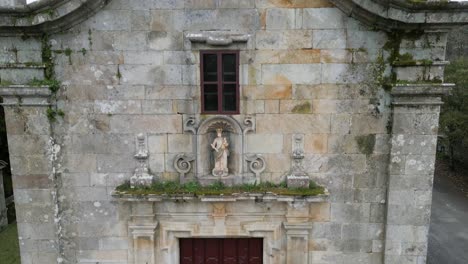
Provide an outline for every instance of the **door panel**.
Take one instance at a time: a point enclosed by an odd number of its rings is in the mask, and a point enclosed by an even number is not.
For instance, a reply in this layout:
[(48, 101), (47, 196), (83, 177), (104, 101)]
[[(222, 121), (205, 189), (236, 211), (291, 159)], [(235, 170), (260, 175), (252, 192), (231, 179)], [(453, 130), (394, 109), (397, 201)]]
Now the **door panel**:
[(263, 238), (184, 238), (179, 240), (180, 248), (180, 263), (183, 264), (263, 264)]

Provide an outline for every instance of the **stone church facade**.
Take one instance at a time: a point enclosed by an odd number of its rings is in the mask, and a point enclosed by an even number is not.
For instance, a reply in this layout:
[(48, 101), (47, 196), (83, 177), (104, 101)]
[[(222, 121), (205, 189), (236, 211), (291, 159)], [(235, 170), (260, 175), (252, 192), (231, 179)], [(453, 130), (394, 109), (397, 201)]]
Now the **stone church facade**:
[[(445, 50), (448, 29), (468, 22), (467, 4), (441, 1), (269, 0), (42, 0), (26, 6), (22, 1), (4, 1), (0, 9), (0, 93), (5, 111), (22, 261), (27, 264), (72, 263), (315, 263), (353, 263), (418, 264), (426, 262), (428, 232), (431, 208), (433, 174), (441, 96), (450, 90), (451, 85), (444, 83)], [(272, 195), (192, 196), (124, 195), (115, 192), (115, 187), (129, 180), (136, 185), (154, 181), (195, 181), (208, 184), (221, 178), (226, 185), (236, 185), (257, 182), (281, 182), (296, 175), (297, 163), (300, 167), (299, 181), (305, 177), (326, 188), (325, 194), (309, 197)], [(222, 243), (224, 257), (233, 248), (251, 252), (243, 261), (229, 259), (197, 262), (183, 254), (204, 248), (206, 252)], [(227, 168), (215, 172), (210, 147), (218, 128), (228, 144)]]

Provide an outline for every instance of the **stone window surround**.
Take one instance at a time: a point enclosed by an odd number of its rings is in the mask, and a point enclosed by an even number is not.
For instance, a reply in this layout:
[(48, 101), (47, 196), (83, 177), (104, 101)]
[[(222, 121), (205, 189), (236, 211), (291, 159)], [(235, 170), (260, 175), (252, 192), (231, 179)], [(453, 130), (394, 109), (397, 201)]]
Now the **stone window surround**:
[[(239, 50), (219, 50), (202, 50), (199, 52), (200, 60), (200, 90), (201, 98), (201, 114), (212, 114), (235, 115), (240, 114), (240, 99), (239, 76), (240, 73), (239, 69), (240, 65), (239, 61), (240, 59), (240, 54)], [(204, 54), (215, 54), (217, 57), (217, 81), (218, 103), (218, 111), (205, 111), (204, 90), (205, 85), (204, 74)], [(236, 61), (235, 65), (236, 69), (235, 93), (236, 93), (235, 111), (222, 111), (223, 104), (222, 103), (223, 91), (225, 82), (222, 80), (224, 71), (223, 72), (222, 55), (226, 54), (234, 54), (236, 57)]]

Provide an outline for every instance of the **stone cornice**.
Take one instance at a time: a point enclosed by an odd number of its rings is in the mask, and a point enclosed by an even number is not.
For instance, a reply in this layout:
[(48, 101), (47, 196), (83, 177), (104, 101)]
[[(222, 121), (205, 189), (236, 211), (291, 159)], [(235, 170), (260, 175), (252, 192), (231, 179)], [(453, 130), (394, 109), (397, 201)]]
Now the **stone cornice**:
[(398, 106), (398, 105), (405, 106), (430, 105), (439, 105), (443, 104), (441, 97), (449, 93), (455, 85), (453, 84), (444, 83), (442, 84), (400, 84), (393, 87), (391, 93), (393, 100), (392, 104)]
[(404, 29), (408, 30), (421, 29), (447, 29), (454, 26), (468, 24), (468, 3), (460, 2), (443, 2), (445, 1), (436, 2), (432, 1), (417, 3), (405, 0), (329, 0), (346, 14), (367, 24), (374, 27), (389, 31), (396, 29)]
[(67, 29), (85, 20), (93, 15), (107, 4), (111, 0), (43, 0), (32, 5), (9, 8), (0, 8), (0, 36), (14, 36), (23, 35), (30, 36), (39, 35), (45, 33), (56, 33)]
[(285, 202), (289, 203), (294, 202), (306, 202), (310, 203), (317, 202), (327, 202), (329, 197), (328, 193), (315, 196), (296, 196), (276, 195), (272, 193), (262, 194), (258, 193), (242, 193), (230, 195), (224, 195), (214, 196), (208, 195), (204, 196), (184, 195), (171, 195), (173, 196), (152, 194), (144, 195), (137, 195), (121, 193), (116, 191), (112, 193), (112, 197), (119, 201), (134, 202), (148, 201), (149, 202), (157, 202), (170, 201), (174, 202), (183, 201), (187, 202), (191, 201), (212, 202), (226, 202), (249, 201), (278, 202)]
[(51, 104), (50, 100), (52, 93), (49, 86), (38, 86), (16, 85), (12, 85), (10, 86), (0, 87), (0, 95), (3, 99), (3, 103), (0, 105), (7, 106), (50, 106)]

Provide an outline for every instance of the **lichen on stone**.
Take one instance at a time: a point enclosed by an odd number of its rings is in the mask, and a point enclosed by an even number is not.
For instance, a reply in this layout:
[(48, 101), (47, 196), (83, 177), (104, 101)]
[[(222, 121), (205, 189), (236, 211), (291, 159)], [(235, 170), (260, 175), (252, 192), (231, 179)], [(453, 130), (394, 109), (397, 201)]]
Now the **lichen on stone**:
[(356, 141), (360, 152), (367, 155), (371, 155), (373, 153), (375, 145), (376, 138), (375, 134), (371, 134), (369, 135), (364, 135), (356, 137)]

